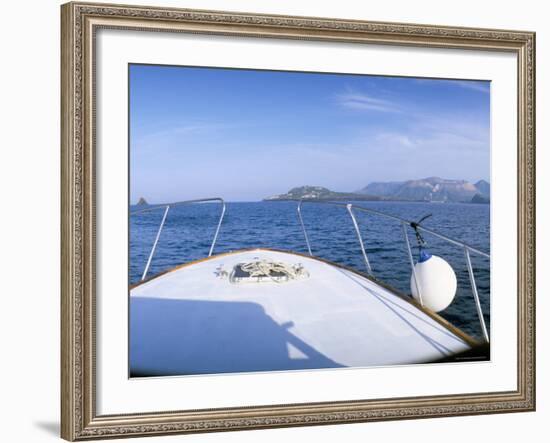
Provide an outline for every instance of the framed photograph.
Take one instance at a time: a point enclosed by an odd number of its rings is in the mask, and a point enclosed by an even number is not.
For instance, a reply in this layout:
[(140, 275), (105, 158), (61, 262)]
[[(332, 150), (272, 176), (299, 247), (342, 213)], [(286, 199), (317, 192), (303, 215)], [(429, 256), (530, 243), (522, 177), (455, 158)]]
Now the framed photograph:
[(62, 5), (62, 438), (73, 440), (525, 411), (535, 409), (535, 34), (528, 32), (83, 3)]

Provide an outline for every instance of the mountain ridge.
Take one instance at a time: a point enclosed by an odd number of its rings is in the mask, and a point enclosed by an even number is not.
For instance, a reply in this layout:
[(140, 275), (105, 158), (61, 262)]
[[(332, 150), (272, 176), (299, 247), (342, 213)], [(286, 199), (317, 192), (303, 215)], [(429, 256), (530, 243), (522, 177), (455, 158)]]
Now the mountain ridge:
[(300, 199), (327, 200), (354, 200), (373, 201), (458, 202), (474, 203), (489, 202), (490, 196), (490, 184), (484, 180), (480, 180), (475, 183), (464, 180), (446, 179), (434, 176), (426, 178), (402, 181), (372, 182), (355, 192), (341, 192), (333, 191), (325, 187), (308, 185), (291, 188), (287, 193), (274, 195), (263, 199), (265, 201), (295, 200)]
[(388, 199), (403, 201), (423, 201), (446, 202), (470, 202), (475, 195), (478, 194), (486, 198), (490, 197), (490, 184), (484, 180), (480, 180), (474, 184), (466, 180), (446, 179), (434, 176), (425, 178), (397, 182), (373, 182), (356, 192), (377, 196)]

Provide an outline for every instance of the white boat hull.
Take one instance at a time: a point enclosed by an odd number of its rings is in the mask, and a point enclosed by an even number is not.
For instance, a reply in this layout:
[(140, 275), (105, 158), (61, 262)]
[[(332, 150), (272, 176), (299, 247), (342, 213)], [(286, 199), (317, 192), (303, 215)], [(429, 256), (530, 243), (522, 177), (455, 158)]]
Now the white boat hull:
[[(287, 252), (258, 249), (219, 255), (179, 267), (134, 287), (130, 294), (130, 373), (135, 376), (149, 376), (286, 370), (378, 366), (432, 362), (469, 350), (473, 344), (468, 337), (448, 325), (436, 315), (426, 311), (387, 288), (358, 273), (318, 259)], [(279, 283), (273, 281), (236, 284), (218, 276), (220, 266), (229, 272), (236, 264), (257, 259), (267, 259), (292, 264), (301, 263), (309, 274), (308, 278)]]

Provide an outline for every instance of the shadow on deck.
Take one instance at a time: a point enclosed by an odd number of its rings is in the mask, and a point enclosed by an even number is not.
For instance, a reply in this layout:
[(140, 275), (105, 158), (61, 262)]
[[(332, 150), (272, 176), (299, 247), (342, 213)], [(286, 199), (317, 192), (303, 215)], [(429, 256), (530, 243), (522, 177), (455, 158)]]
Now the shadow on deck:
[(132, 377), (267, 371), (332, 368), (344, 367), (325, 356), (290, 332), (294, 323), (277, 324), (258, 303), (246, 302), (228, 302), (193, 300), (177, 300), (134, 297), (130, 301), (130, 372)]

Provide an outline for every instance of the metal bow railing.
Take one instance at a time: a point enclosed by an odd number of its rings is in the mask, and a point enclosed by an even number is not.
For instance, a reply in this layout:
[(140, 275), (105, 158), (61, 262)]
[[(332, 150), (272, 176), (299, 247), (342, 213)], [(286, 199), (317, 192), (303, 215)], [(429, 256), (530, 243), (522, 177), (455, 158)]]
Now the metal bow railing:
[(368, 274), (373, 274), (372, 269), (361, 233), (354, 212), (355, 211), (363, 212), (393, 220), (397, 222), (402, 226), (402, 230), (410, 264), (420, 302), (423, 305), (422, 295), (420, 285), (416, 275), (415, 265), (408, 235), (407, 227), (416, 229), (462, 248), (464, 252), (471, 288), (482, 333), (486, 342), (489, 342), (489, 337), (480, 301), (471, 261), (470, 252), (491, 259), (489, 254), (458, 240), (454, 239), (408, 220), (369, 208), (358, 206), (348, 203), (341, 203), (329, 201), (311, 200), (303, 199), (298, 201), (297, 211), (299, 220), (304, 236), (309, 255), (312, 256), (311, 244), (305, 226), (302, 216), (302, 205), (305, 203), (326, 204), (332, 206), (345, 208), (348, 212), (351, 218)]
[[(471, 261), (470, 253), (473, 253), (491, 259), (489, 254), (460, 241), (439, 233), (416, 223), (397, 216), (349, 203), (303, 199), (298, 201), (297, 212), (309, 255), (313, 256), (310, 240), (302, 216), (302, 207), (304, 203), (322, 204), (345, 208), (350, 216), (357, 238), (366, 269), (369, 275), (373, 275), (373, 271), (354, 211), (362, 212), (386, 218), (397, 222), (401, 225), (407, 252), (420, 303), (423, 305), (421, 288), (416, 275), (415, 265), (407, 228), (413, 228), (457, 246), (463, 249), (473, 296), (480, 325), (485, 341), (489, 343), (489, 337), (483, 314)], [(164, 209), (164, 213), (141, 278), (142, 282), (146, 278), (170, 208), (177, 206), (217, 201), (221, 203), (221, 211), (212, 242), (209, 250), (208, 257), (212, 256), (226, 210), (226, 203), (221, 197), (182, 201), (173, 203), (150, 206), (129, 213), (133, 215)]]
[(225, 201), (222, 198), (217, 197), (213, 198), (197, 199), (177, 202), (166, 204), (162, 204), (151, 206), (131, 212), (130, 215), (135, 215), (149, 212), (161, 209), (164, 209), (164, 213), (151, 250), (145, 267), (141, 279), (142, 282), (146, 277), (152, 260), (170, 208), (177, 206), (188, 205), (192, 204), (213, 202), (217, 201), (221, 203), (221, 213), (209, 251), (208, 256), (212, 255), (219, 233), (226, 209)]

